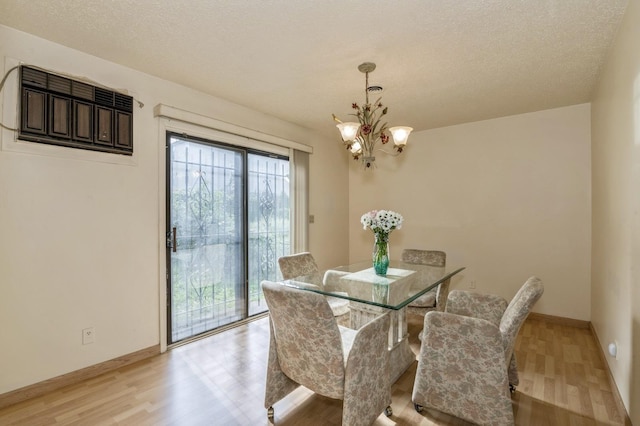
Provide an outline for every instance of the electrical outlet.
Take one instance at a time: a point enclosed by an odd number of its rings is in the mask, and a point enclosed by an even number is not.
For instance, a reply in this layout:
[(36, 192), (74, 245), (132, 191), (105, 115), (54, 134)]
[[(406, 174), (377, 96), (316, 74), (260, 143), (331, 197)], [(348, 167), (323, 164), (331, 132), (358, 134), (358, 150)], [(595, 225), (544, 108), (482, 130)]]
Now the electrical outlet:
[(82, 330), (82, 344), (84, 345), (94, 343), (95, 339), (95, 331), (94, 327), (90, 327)]
[(475, 280), (471, 280), (470, 283), (469, 288), (472, 289), (476, 289), (476, 282)]

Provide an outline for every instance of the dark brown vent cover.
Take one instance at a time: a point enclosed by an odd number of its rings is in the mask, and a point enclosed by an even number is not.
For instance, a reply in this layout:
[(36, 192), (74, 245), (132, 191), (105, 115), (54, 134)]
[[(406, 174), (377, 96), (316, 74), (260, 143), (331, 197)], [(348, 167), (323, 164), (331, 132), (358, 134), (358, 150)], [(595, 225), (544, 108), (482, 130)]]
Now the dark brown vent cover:
[(48, 88), (52, 91), (64, 94), (71, 94), (71, 80), (61, 77), (54, 75), (48, 75)]
[(115, 107), (122, 110), (129, 111), (131, 112), (133, 109), (133, 98), (129, 96), (127, 96), (117, 93), (115, 93), (115, 104), (114, 102)]
[(20, 139), (36, 142), (100, 151), (131, 155), (133, 151), (133, 97), (27, 66), (21, 66), (21, 124), (19, 132)]
[(96, 87), (94, 90), (95, 94), (95, 102), (100, 105), (107, 106), (114, 106), (114, 92), (110, 91), (100, 88)]
[(47, 87), (47, 73), (37, 70), (25, 67), (22, 67), (22, 83), (25, 84), (36, 87), (45, 88)]
[(94, 98), (94, 90), (93, 86), (86, 84), (74, 81), (72, 81), (72, 95), (79, 98), (92, 101)]

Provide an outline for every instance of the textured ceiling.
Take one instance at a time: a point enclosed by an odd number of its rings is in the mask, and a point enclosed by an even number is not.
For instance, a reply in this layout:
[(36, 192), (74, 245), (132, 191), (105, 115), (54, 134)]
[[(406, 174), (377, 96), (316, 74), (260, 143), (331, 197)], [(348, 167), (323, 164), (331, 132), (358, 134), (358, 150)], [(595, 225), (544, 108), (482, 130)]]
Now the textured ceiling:
[(0, 23), (156, 76), (214, 95), (335, 137), (337, 132), (331, 119), (331, 112), (347, 121), (351, 103), (364, 101), (364, 76), (356, 68), (362, 61), (376, 62), (377, 68), (370, 76), (370, 83), (384, 86), (383, 101), (389, 108), (389, 125), (408, 125), (420, 130), (587, 102), (626, 8), (627, 0), (348, 0), (1, 0)]

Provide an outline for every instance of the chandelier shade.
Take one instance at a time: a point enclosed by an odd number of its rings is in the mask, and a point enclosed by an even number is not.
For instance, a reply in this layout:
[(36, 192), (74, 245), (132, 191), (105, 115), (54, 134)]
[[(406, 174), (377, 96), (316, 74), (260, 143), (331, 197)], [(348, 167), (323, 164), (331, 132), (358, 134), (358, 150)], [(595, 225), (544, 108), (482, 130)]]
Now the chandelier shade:
[(394, 142), (397, 146), (403, 146), (407, 144), (409, 134), (413, 130), (411, 127), (401, 126), (395, 126), (395, 127), (388, 128), (392, 135)]
[(360, 123), (351, 122), (341, 123), (337, 124), (337, 126), (340, 131), (342, 138), (344, 142), (350, 142), (355, 140), (357, 136), (357, 133), (360, 127)]
[[(351, 104), (356, 113), (350, 114), (357, 118), (359, 122), (343, 122), (334, 115), (333, 116), (341, 135), (343, 143), (352, 156), (357, 161), (361, 161), (366, 168), (373, 167), (375, 159), (374, 150), (378, 144), (386, 145), (392, 137), (394, 152), (389, 152), (379, 148), (379, 150), (388, 154), (395, 155), (402, 153), (407, 143), (409, 134), (414, 129), (404, 126), (387, 127), (387, 123), (381, 123), (382, 118), (387, 114), (388, 108), (381, 103), (381, 97), (371, 104), (369, 100), (369, 92), (382, 90), (381, 86), (369, 86), (368, 76), (376, 67), (375, 63), (365, 62), (357, 68), (365, 74), (365, 104), (361, 106), (356, 103)], [(388, 133), (392, 134), (390, 138)]]

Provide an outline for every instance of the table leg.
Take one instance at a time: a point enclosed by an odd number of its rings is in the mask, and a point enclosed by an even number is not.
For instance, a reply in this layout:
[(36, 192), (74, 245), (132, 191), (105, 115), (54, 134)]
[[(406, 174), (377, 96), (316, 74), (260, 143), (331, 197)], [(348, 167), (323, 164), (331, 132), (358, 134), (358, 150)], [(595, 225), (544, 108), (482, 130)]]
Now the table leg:
[(407, 370), (416, 359), (415, 355), (410, 347), (408, 339), (408, 329), (406, 319), (406, 308), (399, 310), (391, 310), (384, 308), (351, 301), (350, 306), (351, 327), (357, 329), (382, 314), (389, 312), (391, 321), (389, 333), (390, 369), (390, 376), (392, 384), (398, 380), (403, 373)]

